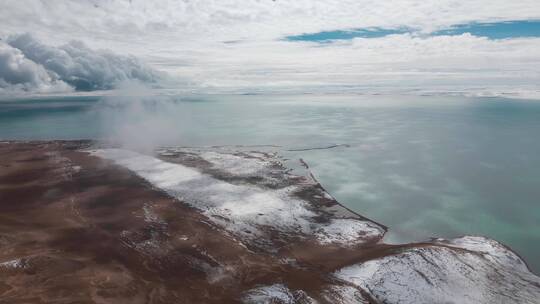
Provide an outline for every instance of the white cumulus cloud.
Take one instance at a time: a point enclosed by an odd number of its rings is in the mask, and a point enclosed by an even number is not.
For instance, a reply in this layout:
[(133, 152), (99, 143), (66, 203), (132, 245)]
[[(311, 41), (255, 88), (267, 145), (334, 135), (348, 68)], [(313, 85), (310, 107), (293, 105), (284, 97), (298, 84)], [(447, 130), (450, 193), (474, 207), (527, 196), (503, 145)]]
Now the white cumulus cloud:
[[(187, 81), (173, 86), (203, 91), (240, 92), (264, 90), (271, 91), (305, 91), (352, 88), (386, 89), (400, 87), (422, 88), (429, 90), (483, 90), (487, 91), (528, 90), (538, 91), (540, 38), (493, 40), (468, 35), (431, 37), (428, 33), (464, 23), (540, 19), (538, 0), (509, 1), (505, 0), (442, 0), (438, 1), (410, 0), (377, 1), (369, 0), (165, 0), (157, 1), (135, 0), (2, 0), (0, 36), (4, 37), (23, 32), (29, 32), (52, 48), (33, 44), (31, 50), (17, 42), (25, 56), (58, 75), (59, 79), (77, 88), (107, 88), (117, 79), (133, 76), (148, 80), (147, 70), (128, 60), (98, 52), (91, 52), (70, 40), (80, 40), (93, 49), (107, 48), (117, 54), (130, 54), (147, 62), (151, 67)], [(385, 28), (412, 28), (417, 33), (323, 44), (284, 41), (288, 35), (374, 27)]]
[(3, 93), (14, 93), (23, 91), (31, 92), (88, 91), (110, 89), (125, 81), (134, 80), (152, 83), (158, 80), (163, 75), (132, 56), (119, 55), (103, 50), (92, 50), (80, 41), (72, 41), (57, 47), (49, 46), (42, 43), (29, 34), (11, 35), (6, 41), (0, 43), (0, 87)]
[(54, 77), (46, 71), (44, 67), (26, 58), (20, 50), (0, 41), (0, 93), (5, 93), (12, 94), (23, 91), (53, 92), (58, 91), (70, 91), (71, 87), (64, 82)]

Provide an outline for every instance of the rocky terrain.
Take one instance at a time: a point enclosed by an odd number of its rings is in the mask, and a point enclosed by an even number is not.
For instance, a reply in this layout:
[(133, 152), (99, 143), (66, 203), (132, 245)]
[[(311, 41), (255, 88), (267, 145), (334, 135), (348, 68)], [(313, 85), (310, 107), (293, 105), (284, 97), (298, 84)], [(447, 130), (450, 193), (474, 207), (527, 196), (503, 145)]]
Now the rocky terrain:
[(84, 141), (53, 141), (49, 142), (0, 142), (0, 303), (512, 303), (540, 303), (540, 278), (531, 273), (523, 260), (506, 246), (484, 237), (470, 236), (450, 240), (438, 239), (418, 243), (398, 245), (384, 244), (383, 237), (387, 228), (343, 207), (306, 171), (301, 174), (286, 167), (284, 160), (274, 153), (237, 147), (189, 148), (166, 148), (143, 154), (100, 143)]

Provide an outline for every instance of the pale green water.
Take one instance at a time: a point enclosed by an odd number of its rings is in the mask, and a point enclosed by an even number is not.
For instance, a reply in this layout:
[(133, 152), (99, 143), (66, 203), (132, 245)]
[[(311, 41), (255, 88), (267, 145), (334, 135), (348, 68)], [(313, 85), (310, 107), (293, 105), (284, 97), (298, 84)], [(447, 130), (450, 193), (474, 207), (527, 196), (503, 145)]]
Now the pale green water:
[[(478, 234), (490, 236), (509, 245), (524, 257), (538, 274), (540, 267), (540, 102), (511, 100), (498, 98), (468, 98), (381, 96), (222, 96), (179, 98), (174, 102), (164, 100), (153, 103), (120, 104), (95, 98), (72, 98), (0, 102), (0, 139), (43, 139), (116, 138), (138, 147), (150, 144), (188, 145), (247, 145), (270, 144), (283, 146), (281, 152), (291, 158), (304, 158), (325, 187), (340, 201), (351, 208), (390, 227), (389, 240), (399, 242), (425, 239), (430, 236), (452, 237), (464, 234)], [(326, 146), (332, 144), (349, 144), (335, 149), (289, 152), (285, 149)]]

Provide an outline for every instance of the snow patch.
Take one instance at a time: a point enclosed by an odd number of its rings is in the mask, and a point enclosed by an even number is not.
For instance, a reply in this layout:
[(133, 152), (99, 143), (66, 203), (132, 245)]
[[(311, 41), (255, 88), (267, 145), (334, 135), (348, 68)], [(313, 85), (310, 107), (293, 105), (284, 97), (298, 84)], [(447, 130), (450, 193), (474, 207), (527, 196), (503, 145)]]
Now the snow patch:
[(242, 302), (246, 304), (288, 304), (303, 303), (307, 304), (312, 303), (316, 303), (316, 301), (309, 297), (305, 292), (300, 290), (292, 291), (283, 284), (273, 284), (275, 285), (264, 286), (252, 289), (247, 292), (242, 299)]
[(359, 289), (355, 287), (351, 286), (339, 286), (335, 285), (323, 291), (322, 296), (328, 303), (351, 304), (368, 304), (369, 302), (364, 299)]
[(355, 244), (358, 239), (366, 240), (367, 239), (376, 239), (385, 232), (381, 227), (369, 222), (350, 219), (333, 219), (328, 225), (322, 226), (320, 230), (315, 233), (316, 236), (320, 243), (325, 244), (333, 243), (348, 244)]
[(11, 269), (25, 268), (25, 264), (22, 259), (16, 259), (12, 260), (0, 263), (0, 268)]
[(262, 171), (266, 169), (269, 163), (258, 158), (248, 158), (236, 155), (231, 154), (219, 153), (211, 151), (207, 151), (199, 154), (200, 157), (207, 161), (211, 163), (214, 168), (229, 172), (234, 175), (252, 175)]
[(291, 186), (278, 189), (267, 189), (254, 185), (246, 184), (238, 185), (229, 183), (180, 164), (169, 163), (153, 157), (121, 149), (102, 149), (88, 151), (93, 155), (110, 160), (131, 170), (148, 181), (154, 186), (165, 191), (170, 195), (198, 209), (212, 221), (235, 235), (253, 244), (261, 245), (270, 240), (264, 227), (290, 235), (294, 233), (301, 235), (314, 235), (323, 243), (333, 243), (348, 242), (363, 243), (367, 238), (372, 239), (377, 233), (382, 236), (382, 229), (374, 229), (373, 224), (357, 220), (335, 220), (328, 225), (316, 223), (314, 218), (318, 215), (309, 209), (308, 203), (291, 195), (301, 188), (297, 186)]
[(527, 266), (519, 256), (500, 243), (494, 240), (479, 236), (464, 236), (464, 237), (453, 239), (442, 243), (446, 243), (450, 245), (483, 254), (484, 257), (489, 260), (500, 264), (504, 266), (510, 266), (515, 269), (525, 272), (529, 272)]
[(151, 205), (147, 204), (146, 203), (143, 207), (143, 218), (145, 222), (150, 223), (164, 225), (166, 225), (166, 222), (161, 219), (153, 210)]
[(340, 279), (353, 284), (368, 293), (381, 302), (390, 303), (524, 303), (535, 304), (540, 297), (540, 279), (514, 262), (497, 258), (501, 256), (507, 256), (509, 250), (503, 247), (493, 247), (490, 240), (484, 239), (486, 243), (476, 238), (466, 238), (448, 241), (468, 247), (466, 251), (440, 245), (412, 248), (398, 254), (387, 256), (346, 267), (336, 272), (335, 276)]

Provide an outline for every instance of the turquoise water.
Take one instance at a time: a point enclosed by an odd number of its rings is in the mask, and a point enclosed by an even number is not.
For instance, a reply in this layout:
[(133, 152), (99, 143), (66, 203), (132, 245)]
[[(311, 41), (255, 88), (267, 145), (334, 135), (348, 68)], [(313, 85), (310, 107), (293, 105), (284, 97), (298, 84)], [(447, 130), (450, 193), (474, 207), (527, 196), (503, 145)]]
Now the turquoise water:
[[(431, 236), (452, 237), (467, 234), (487, 235), (508, 244), (524, 257), (538, 274), (540, 267), (540, 101), (487, 98), (376, 96), (253, 96), (194, 96), (183, 98), (137, 101), (132, 98), (53, 98), (0, 102), (0, 139), (52, 139), (111, 138), (139, 148), (155, 145), (257, 145), (274, 144), (287, 157), (305, 159), (325, 187), (340, 201), (351, 208), (390, 227), (389, 241), (402, 242), (425, 239)], [(330, 149), (295, 151), (286, 150), (328, 146), (334, 144), (348, 144)]]

